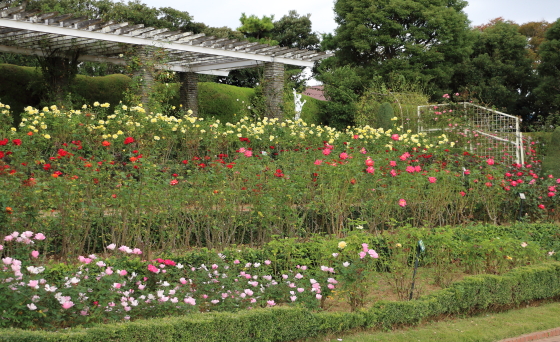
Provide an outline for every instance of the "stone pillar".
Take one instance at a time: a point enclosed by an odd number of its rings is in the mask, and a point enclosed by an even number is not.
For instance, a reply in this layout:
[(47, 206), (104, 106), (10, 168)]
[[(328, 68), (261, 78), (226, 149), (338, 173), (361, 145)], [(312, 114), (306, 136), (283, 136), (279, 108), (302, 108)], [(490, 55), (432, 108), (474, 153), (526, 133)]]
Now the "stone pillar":
[(192, 116), (198, 116), (198, 77), (196, 73), (192, 72), (179, 72), (180, 91), (180, 102), (185, 110), (189, 110), (189, 109), (193, 112)]
[(264, 68), (264, 93), (266, 97), (266, 117), (271, 118), (282, 118), (282, 113), (281, 106), (283, 102), (284, 72), (284, 64), (276, 62), (266, 62)]
[(134, 77), (138, 79), (139, 85), (139, 92), (140, 100), (147, 112), (148, 110), (149, 98), (149, 94), (151, 93), (154, 82), (152, 70), (150, 70), (149, 65), (153, 65), (153, 61), (148, 60), (153, 56), (151, 52), (146, 50), (145, 46), (138, 46), (138, 57), (140, 61), (141, 65), (139, 69), (135, 70)]

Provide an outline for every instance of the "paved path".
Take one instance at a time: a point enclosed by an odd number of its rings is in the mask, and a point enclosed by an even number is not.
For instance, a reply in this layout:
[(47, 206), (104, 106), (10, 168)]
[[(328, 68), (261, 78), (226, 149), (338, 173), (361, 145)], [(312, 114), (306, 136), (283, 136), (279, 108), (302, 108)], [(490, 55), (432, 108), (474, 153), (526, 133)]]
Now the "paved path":
[(498, 341), (499, 342), (527, 342), (531, 341), (538, 342), (560, 342), (560, 327), (544, 331), (537, 332), (524, 335), (518, 337), (510, 338)]

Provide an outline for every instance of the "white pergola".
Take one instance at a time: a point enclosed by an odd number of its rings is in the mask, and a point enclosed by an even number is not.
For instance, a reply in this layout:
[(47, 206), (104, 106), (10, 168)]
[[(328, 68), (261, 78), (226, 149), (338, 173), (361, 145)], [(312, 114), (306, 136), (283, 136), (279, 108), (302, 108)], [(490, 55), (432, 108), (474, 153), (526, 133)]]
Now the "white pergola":
[(262, 64), (281, 65), (286, 64), (304, 67), (312, 67), (316, 61), (329, 57), (328, 53), (262, 44), (177, 31), (172, 31), (139, 25), (79, 17), (75, 17), (71, 14), (60, 15), (56, 12), (44, 13), (26, 11), (25, 4), (15, 7), (9, 7), (9, 2), (0, 2), (0, 51), (27, 55), (50, 56), (54, 53), (64, 57), (67, 52), (77, 53), (79, 61), (104, 62), (125, 65), (127, 61), (121, 56), (132, 47), (149, 47), (162, 49), (166, 56), (166, 62), (155, 66), (156, 68), (191, 74), (195, 73), (227, 76), (231, 70), (254, 67)]

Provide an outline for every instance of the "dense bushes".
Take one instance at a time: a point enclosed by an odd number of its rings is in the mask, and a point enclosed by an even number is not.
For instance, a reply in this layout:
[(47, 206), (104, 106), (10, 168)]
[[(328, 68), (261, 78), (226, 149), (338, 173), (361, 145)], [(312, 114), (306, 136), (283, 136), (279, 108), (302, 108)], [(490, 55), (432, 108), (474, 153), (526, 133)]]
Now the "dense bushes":
[[(245, 88), (209, 82), (199, 82), (199, 117), (214, 118), (224, 122), (236, 122), (245, 115), (252, 114), (251, 101), (255, 93), (253, 88)], [(30, 67), (23, 67), (6, 64), (0, 64), (0, 102), (11, 106), (14, 115), (18, 116), (15, 122), (19, 122), (19, 115), (26, 106), (40, 107), (43, 92), (40, 77), (40, 70)], [(95, 77), (77, 75), (67, 99), (73, 103), (75, 107), (79, 107), (83, 104), (91, 104), (97, 101), (101, 103), (108, 103), (113, 107), (124, 100), (125, 93), (130, 83), (130, 77), (120, 74)], [(301, 118), (308, 123), (319, 123), (318, 105), (320, 101), (305, 95), (301, 98), (307, 101), (302, 110)], [(176, 108), (177, 113), (180, 107), (177, 83), (158, 84), (155, 88), (170, 87), (164, 91), (171, 94), (171, 98), (166, 98), (167, 104)], [(293, 101), (293, 97), (287, 97), (287, 101)]]
[(0, 341), (94, 341), (105, 340), (130, 342), (151, 340), (166, 341), (274, 341), (287, 341), (329, 333), (341, 332), (355, 328), (371, 328), (390, 329), (397, 326), (417, 324), (426, 319), (439, 317), (443, 315), (470, 314), (486, 310), (491, 311), (510, 308), (536, 300), (557, 298), (560, 294), (560, 289), (557, 285), (560, 280), (560, 263), (554, 263), (518, 268), (502, 276), (490, 275), (471, 276), (445, 289), (413, 301), (401, 302), (378, 301), (371, 309), (350, 313), (313, 313), (300, 308), (272, 308), (255, 310), (233, 314), (224, 313), (195, 314), (188, 316), (144, 320), (122, 324), (109, 324), (87, 329), (72, 329), (62, 332), (27, 331), (16, 329), (5, 329), (0, 331)]
[(559, 214), (555, 209), (558, 203), (557, 189), (560, 180), (537, 174), (538, 156), (529, 148), (525, 165), (511, 164), (511, 160), (476, 156), (465, 151), (446, 135), (427, 136), (396, 127), (394, 132), (358, 127), (340, 131), (299, 121), (252, 120), (244, 116), (236, 125), (186, 116), (179, 118), (147, 113), (140, 107), (98, 105), (76, 110), (61, 110), (54, 106), (40, 110), (29, 107), (16, 131), (5, 128), (0, 134), (2, 161), (6, 165), (0, 174), (0, 199), (3, 205), (12, 208), (11, 218), (0, 233), (25, 230), (32, 226), (54, 237), (60, 253), (91, 253), (99, 250), (110, 241), (122, 245), (133, 245), (142, 240), (144, 250), (177, 249), (191, 246), (224, 247), (234, 244), (249, 244), (261, 245), (275, 237), (309, 237), (314, 233), (341, 234), (351, 220), (362, 219), (366, 230), (374, 231), (389, 228), (393, 222), (429, 227), (478, 221), (493, 222), (510, 222), (519, 218), (519, 191), (526, 195), (522, 216), (529, 220), (554, 220)]
[[(407, 225), (374, 234), (362, 234), (357, 230), (345, 237), (346, 242), (350, 242), (355, 237), (359, 236), (359, 240), (366, 243), (380, 254), (380, 264), (388, 268), (387, 261), (403, 250), (408, 255), (414, 253), (417, 240), (423, 240), (427, 250), (422, 254), (420, 265), (432, 267), (437, 271), (450, 273), (458, 271), (470, 274), (493, 273), (502, 274), (513, 267), (533, 264), (546, 257), (558, 261), (558, 255), (553, 251), (560, 251), (560, 237), (557, 233), (559, 225), (542, 223), (528, 224), (519, 223), (509, 226), (483, 225), (429, 228), (420, 228)], [(221, 250), (228, 259), (237, 259), (244, 263), (270, 259), (277, 275), (288, 269), (294, 269), (297, 265), (320, 266), (326, 257), (337, 251), (336, 246), (340, 238), (332, 236), (315, 236), (302, 241), (294, 238), (277, 239), (269, 242), (258, 249), (238, 246)], [(185, 264), (209, 264), (217, 261), (217, 251), (205, 249), (196, 249), (186, 252), (164, 253), (164, 258), (172, 258), (176, 261)]]
[(550, 143), (547, 148), (547, 152), (543, 162), (543, 171), (554, 175), (560, 177), (560, 127), (557, 127), (552, 133), (550, 139)]
[(40, 103), (41, 95), (39, 92), (37, 81), (39, 75), (35, 68), (31, 67), (23, 67), (7, 64), (0, 64), (0, 102), (11, 106), (13, 111), (14, 115), (18, 115), (22, 112), (24, 107), (29, 105), (36, 106)]

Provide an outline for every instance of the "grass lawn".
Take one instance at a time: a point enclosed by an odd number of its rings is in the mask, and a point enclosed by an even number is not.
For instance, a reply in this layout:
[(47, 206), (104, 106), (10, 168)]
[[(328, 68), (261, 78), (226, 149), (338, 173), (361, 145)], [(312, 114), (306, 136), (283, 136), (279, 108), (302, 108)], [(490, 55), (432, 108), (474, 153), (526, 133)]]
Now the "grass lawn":
[(307, 342), (332, 341), (357, 342), (406, 342), (417, 341), (428, 342), (432, 341), (445, 342), (490, 342), (534, 332), (560, 327), (560, 303), (555, 302), (499, 313), (486, 313), (476, 316), (458, 319), (447, 319), (437, 322), (429, 322), (416, 327), (410, 327), (388, 332), (362, 332), (329, 336), (307, 340)]

